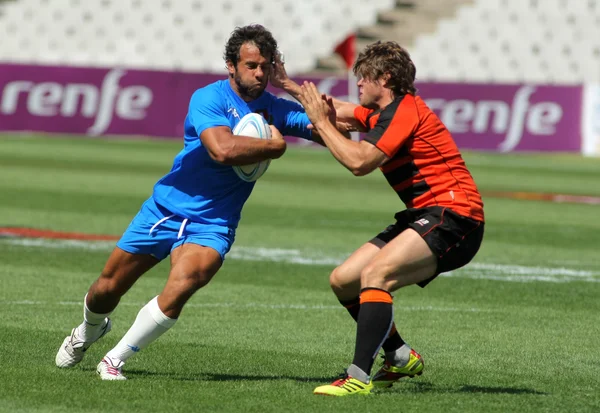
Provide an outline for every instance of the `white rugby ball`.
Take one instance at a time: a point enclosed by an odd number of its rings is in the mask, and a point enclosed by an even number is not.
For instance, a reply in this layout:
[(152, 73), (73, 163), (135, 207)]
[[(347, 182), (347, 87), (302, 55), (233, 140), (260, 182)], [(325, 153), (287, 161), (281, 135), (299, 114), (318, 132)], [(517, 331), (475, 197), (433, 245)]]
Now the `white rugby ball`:
[[(267, 122), (264, 117), (256, 113), (251, 113), (244, 116), (235, 127), (233, 130), (233, 135), (238, 135), (247, 136), (260, 139), (271, 139), (271, 130)], [(251, 182), (255, 181), (265, 173), (270, 163), (270, 159), (256, 163), (247, 165), (233, 166), (233, 169), (239, 178), (247, 182)]]

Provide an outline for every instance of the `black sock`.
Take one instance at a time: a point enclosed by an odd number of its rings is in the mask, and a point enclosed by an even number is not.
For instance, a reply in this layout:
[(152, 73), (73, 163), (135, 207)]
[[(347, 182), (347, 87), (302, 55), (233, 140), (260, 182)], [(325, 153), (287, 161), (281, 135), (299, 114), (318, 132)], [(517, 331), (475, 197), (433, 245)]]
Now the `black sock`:
[(358, 318), (360, 310), (360, 298), (357, 296), (356, 298), (349, 300), (343, 300), (345, 301), (339, 300), (339, 301), (346, 309), (351, 316), (355, 321), (358, 321)]
[(383, 350), (387, 353), (394, 351), (398, 349), (405, 344), (404, 340), (400, 336), (394, 324), (388, 337), (382, 346)]
[[(382, 347), (385, 352), (390, 352), (396, 350), (406, 343), (402, 339), (394, 325), (391, 330), (390, 334), (386, 340), (383, 344)], [(358, 322), (358, 319), (360, 311), (360, 297), (355, 298), (350, 300), (339, 300), (340, 304), (344, 306), (353, 319)]]
[(386, 291), (372, 288), (362, 289), (361, 296), (361, 307), (358, 319), (355, 354), (352, 364), (359, 368), (369, 376), (375, 359), (375, 358), (382, 344), (385, 340), (393, 322), (393, 303), (391, 295)]

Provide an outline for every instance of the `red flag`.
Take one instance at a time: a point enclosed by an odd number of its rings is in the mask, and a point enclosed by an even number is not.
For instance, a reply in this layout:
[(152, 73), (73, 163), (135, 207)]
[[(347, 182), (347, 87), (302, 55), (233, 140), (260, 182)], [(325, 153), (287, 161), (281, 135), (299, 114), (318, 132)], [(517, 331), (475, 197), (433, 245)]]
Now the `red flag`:
[(340, 55), (344, 60), (346, 64), (347, 69), (351, 69), (354, 63), (355, 57), (355, 45), (356, 35), (353, 33), (350, 35), (335, 47), (334, 52)]

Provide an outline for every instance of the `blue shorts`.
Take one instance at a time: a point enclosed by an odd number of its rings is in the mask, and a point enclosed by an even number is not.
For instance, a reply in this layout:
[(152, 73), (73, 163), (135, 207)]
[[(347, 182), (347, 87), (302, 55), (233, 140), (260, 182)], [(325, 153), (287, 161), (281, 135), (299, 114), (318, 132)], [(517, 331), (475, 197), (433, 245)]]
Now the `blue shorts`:
[(223, 262), (234, 241), (235, 237), (235, 229), (219, 225), (196, 223), (175, 215), (155, 202), (151, 196), (142, 206), (140, 210), (117, 243), (117, 247), (132, 254), (149, 254), (161, 260), (167, 257), (173, 249), (185, 243), (191, 243), (212, 248), (220, 254)]

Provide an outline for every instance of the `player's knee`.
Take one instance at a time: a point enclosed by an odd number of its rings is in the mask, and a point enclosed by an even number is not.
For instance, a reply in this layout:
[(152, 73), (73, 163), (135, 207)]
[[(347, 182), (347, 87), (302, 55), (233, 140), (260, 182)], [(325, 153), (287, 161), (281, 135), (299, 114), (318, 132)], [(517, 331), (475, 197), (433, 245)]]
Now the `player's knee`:
[(345, 270), (343, 266), (337, 266), (331, 273), (329, 279), (330, 286), (335, 293), (339, 292), (344, 290), (346, 284), (345, 280), (348, 278)]
[(121, 296), (127, 289), (118, 282), (119, 278), (111, 276), (107, 274), (102, 273), (101, 275), (94, 284), (92, 288), (94, 296), (102, 297), (109, 296)]
[(377, 286), (385, 280), (386, 273), (386, 269), (375, 263), (371, 263), (363, 268), (361, 272), (361, 285), (364, 289), (365, 286)]
[(182, 281), (182, 286), (184, 290), (190, 291), (194, 291), (198, 290), (202, 288), (208, 284), (212, 278), (214, 274), (204, 269), (200, 268), (200, 269), (183, 274)]

